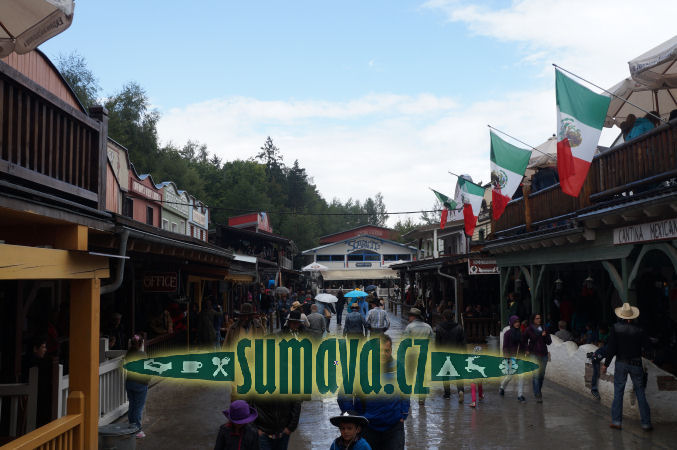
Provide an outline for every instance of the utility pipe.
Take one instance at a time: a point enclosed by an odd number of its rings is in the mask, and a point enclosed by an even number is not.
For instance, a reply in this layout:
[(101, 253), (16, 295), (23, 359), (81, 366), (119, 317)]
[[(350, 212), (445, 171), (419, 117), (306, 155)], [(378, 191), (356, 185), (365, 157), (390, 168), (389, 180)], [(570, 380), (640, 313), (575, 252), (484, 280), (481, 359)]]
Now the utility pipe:
[(462, 327), (464, 326), (463, 321), (462, 314), (458, 314), (458, 286), (456, 277), (446, 274), (441, 271), (441, 267), (438, 267), (437, 273), (441, 276), (450, 279), (454, 282), (455, 303), (454, 308), (455, 312), (455, 316), (458, 323), (460, 323)]
[(121, 257), (117, 267), (115, 278), (110, 284), (105, 285), (100, 287), (100, 295), (111, 293), (117, 290), (121, 286), (123, 279), (124, 270), (126, 258), (127, 245), (129, 234), (129, 230), (125, 229), (120, 233), (120, 245), (118, 253)]

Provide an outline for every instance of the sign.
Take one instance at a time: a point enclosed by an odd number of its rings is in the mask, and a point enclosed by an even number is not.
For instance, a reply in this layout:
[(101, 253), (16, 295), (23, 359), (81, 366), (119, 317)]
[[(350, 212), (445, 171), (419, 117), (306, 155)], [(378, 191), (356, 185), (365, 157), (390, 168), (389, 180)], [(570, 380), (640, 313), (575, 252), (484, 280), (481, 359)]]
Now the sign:
[(144, 275), (143, 282), (143, 290), (146, 292), (176, 292), (178, 285), (178, 274), (174, 272), (159, 273), (155, 272), (149, 272)]
[(163, 204), (164, 207), (170, 209), (177, 211), (184, 217), (187, 218), (189, 213), (188, 205), (185, 199), (181, 196), (175, 195), (173, 191), (173, 186), (169, 185), (164, 188), (164, 194), (165, 200)]
[(377, 241), (365, 239), (351, 239), (343, 242), (350, 248), (346, 252), (351, 252), (360, 249), (364, 249), (368, 250), (377, 251), (381, 248), (381, 243)]
[(496, 356), (480, 354), (468, 354), (441, 352), (431, 352), (431, 381), (469, 380), (481, 378), (496, 378), (511, 374), (521, 374), (531, 372), (538, 369), (538, 365), (531, 361), (512, 358), (505, 358)]
[(125, 364), (125, 370), (146, 375), (197, 380), (218, 381), (233, 381), (235, 373), (235, 352), (214, 352), (211, 353), (187, 354), (141, 359)]
[(194, 208), (193, 209), (193, 218), (192, 216), (193, 222), (194, 222), (206, 228), (207, 227), (206, 216), (205, 214), (201, 213), (198, 209)]
[(264, 212), (260, 212), (257, 216), (257, 229), (260, 230), (267, 232), (272, 233), (272, 228), (270, 225), (268, 215)]
[(355, 265), (355, 267), (372, 267), (372, 263), (368, 262), (356, 262)]
[(499, 274), (498, 266), (495, 259), (472, 258), (468, 258), (468, 274), (471, 275), (494, 274)]
[(160, 202), (161, 200), (161, 195), (156, 191), (150, 188), (135, 180), (133, 180), (132, 185), (132, 191), (133, 191), (143, 196), (152, 200)]
[(613, 245), (619, 245), (640, 242), (675, 239), (677, 238), (677, 217), (671, 219), (617, 228), (613, 230)]

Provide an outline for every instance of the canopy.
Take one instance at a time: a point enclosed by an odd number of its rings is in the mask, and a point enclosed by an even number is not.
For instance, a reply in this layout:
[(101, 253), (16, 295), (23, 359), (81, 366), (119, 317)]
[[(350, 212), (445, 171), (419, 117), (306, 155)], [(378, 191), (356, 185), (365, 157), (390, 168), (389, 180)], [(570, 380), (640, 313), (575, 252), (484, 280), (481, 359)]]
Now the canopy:
[[(633, 114), (637, 117), (642, 117), (647, 114), (639, 108), (649, 111), (654, 111), (658, 112), (662, 119), (667, 120), (671, 111), (677, 108), (677, 88), (661, 88), (653, 89), (630, 78), (626, 78), (607, 90), (615, 95), (611, 99), (604, 126), (607, 127), (618, 126), (627, 119), (628, 114)], [(617, 96), (628, 101), (623, 101), (615, 96)], [(631, 103), (638, 107), (629, 104)]]
[(329, 268), (325, 266), (315, 262), (303, 267), (301, 270), (304, 271), (316, 272), (317, 271), (327, 271), (328, 269)]
[(554, 134), (543, 143), (536, 147), (537, 151), (533, 151), (528, 166), (529, 169), (534, 169), (544, 167), (551, 167), (556, 166), (557, 156), (557, 138)]
[(665, 88), (677, 88), (677, 35), (667, 41), (637, 57), (629, 62), (630, 73), (633, 79), (643, 84), (652, 89)]
[(62, 32), (72, 24), (74, 4), (73, 0), (2, 0), (0, 4), (0, 57), (5, 57), (13, 51), (20, 54), (29, 52), (50, 38)]
[(332, 270), (322, 273), (322, 276), (325, 281), (350, 280), (366, 280), (389, 279), (393, 279), (398, 277), (398, 273), (391, 269), (368, 269), (360, 270), (357, 269), (353, 270)]

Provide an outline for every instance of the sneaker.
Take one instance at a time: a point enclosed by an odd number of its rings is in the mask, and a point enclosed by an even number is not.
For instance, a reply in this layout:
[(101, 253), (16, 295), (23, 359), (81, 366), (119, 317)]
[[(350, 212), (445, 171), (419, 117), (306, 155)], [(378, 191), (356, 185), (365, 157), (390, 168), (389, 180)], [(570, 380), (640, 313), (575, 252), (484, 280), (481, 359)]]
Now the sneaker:
[(136, 438), (145, 438), (146, 436), (146, 435), (143, 431), (139, 431), (136, 435)]
[(449, 399), (451, 397), (450, 393), (444, 393), (443, 398), (445, 399)]
[(653, 430), (653, 426), (651, 425), (642, 425), (642, 430), (648, 432), (652, 431)]
[(464, 391), (459, 391), (458, 394), (459, 398), (458, 402), (461, 403), (463, 403), (464, 399)]
[(601, 397), (598, 391), (596, 390), (591, 390), (591, 393), (593, 397), (597, 400), (601, 400)]
[(472, 402), (468, 405), (471, 407), (475, 408), (476, 406), (476, 402)]
[(614, 429), (621, 430), (622, 428), (620, 424), (611, 423), (610, 426), (610, 428)]
[(539, 396), (536, 398), (536, 402), (540, 404), (540, 403), (544, 403), (543, 402), (542, 396)]
[(505, 390), (503, 388), (499, 388), (499, 394), (500, 396), (504, 396), (505, 394)]
[(526, 400), (524, 396), (518, 396), (518, 401), (523, 403), (527, 401)]

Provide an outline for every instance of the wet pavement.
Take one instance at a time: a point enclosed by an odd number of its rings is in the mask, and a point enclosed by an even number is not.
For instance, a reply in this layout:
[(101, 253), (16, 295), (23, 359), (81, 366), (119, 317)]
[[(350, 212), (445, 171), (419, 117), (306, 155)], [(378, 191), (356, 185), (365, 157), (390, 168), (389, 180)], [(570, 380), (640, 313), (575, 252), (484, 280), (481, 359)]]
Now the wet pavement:
[[(475, 408), (470, 407), (470, 386), (466, 385), (464, 404), (460, 404), (452, 384), (452, 399), (443, 399), (441, 388), (433, 388), (423, 407), (412, 398), (410, 415), (405, 424), (407, 449), (506, 448), (614, 448), (674, 448), (677, 441), (677, 426), (673, 424), (658, 424), (652, 433), (642, 432), (639, 422), (625, 419), (623, 431), (609, 429), (609, 410), (594, 400), (548, 382), (547, 377), (543, 390), (544, 404), (537, 404), (531, 395), (531, 380), (525, 380), (526, 404), (520, 404), (516, 399), (515, 382), (511, 383), (504, 397), (498, 396), (498, 385), (484, 384), (485, 399)], [(229, 403), (229, 393), (222, 385), (176, 382), (172, 380), (159, 383), (150, 389), (144, 413), (144, 430), (148, 437), (137, 440), (137, 449), (212, 449), (220, 426), (226, 421), (221, 412)], [(289, 449), (328, 449), (339, 432), (327, 420), (340, 412), (335, 397), (304, 401), (299, 426), (290, 439)], [(391, 314), (391, 328), (388, 332), (396, 342), (406, 324)], [(337, 330), (333, 318), (330, 330)]]

